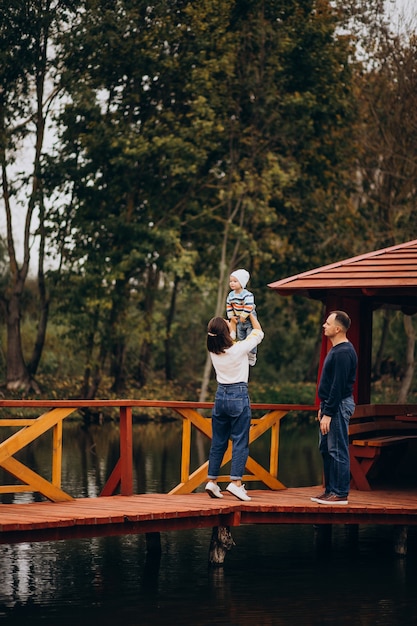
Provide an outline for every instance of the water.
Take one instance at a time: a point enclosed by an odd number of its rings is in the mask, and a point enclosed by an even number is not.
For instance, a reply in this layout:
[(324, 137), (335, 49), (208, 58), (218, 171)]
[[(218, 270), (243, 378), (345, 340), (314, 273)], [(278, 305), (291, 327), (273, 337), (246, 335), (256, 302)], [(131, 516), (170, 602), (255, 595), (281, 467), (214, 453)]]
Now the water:
[[(236, 545), (227, 556), (224, 568), (208, 568), (207, 561), (211, 529), (162, 533), (160, 560), (147, 557), (146, 540), (144, 535), (8, 545), (0, 545), (0, 621), (9, 624), (81, 626), (93, 624), (134, 626), (156, 624), (244, 626), (283, 625), (327, 626), (332, 625), (389, 626), (417, 624), (417, 535), (410, 528), (409, 553), (406, 559), (395, 558), (392, 551), (392, 529), (385, 527), (360, 527), (358, 543), (353, 543), (346, 527), (333, 527), (332, 552), (318, 552), (314, 527), (296, 525), (235, 527), (232, 532)], [(64, 440), (63, 488), (78, 496), (97, 496), (118, 454), (118, 428), (111, 424), (84, 430), (78, 423), (65, 426)], [(180, 429), (177, 423), (163, 425), (141, 424), (134, 427), (135, 488), (139, 491), (167, 491), (179, 481)], [(281, 441), (280, 478), (290, 486), (317, 484), (321, 469), (316, 450), (316, 428), (284, 429)], [(47, 441), (38, 443), (29, 460), (39, 467), (48, 460)], [(264, 439), (253, 452), (262, 457), (266, 443)], [(195, 457), (206, 453), (208, 447), (196, 445)], [(20, 493), (17, 499), (32, 498)]]

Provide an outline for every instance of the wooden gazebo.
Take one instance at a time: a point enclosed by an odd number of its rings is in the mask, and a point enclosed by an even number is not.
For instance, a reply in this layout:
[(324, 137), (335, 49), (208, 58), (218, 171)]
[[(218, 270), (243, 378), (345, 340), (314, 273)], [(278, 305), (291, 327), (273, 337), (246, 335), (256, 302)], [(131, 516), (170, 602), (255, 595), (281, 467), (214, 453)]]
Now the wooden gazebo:
[[(337, 309), (344, 309), (350, 316), (353, 322), (348, 336), (358, 352), (358, 373), (355, 393), (357, 404), (369, 404), (371, 383), (372, 333), (372, 314), (374, 310), (384, 307), (398, 309), (409, 315), (417, 313), (417, 239), (409, 242), (379, 250), (321, 267), (271, 283), (267, 285), (281, 295), (291, 295), (298, 294), (321, 301), (325, 304), (326, 312)], [(329, 348), (327, 340), (323, 335), (319, 371)]]

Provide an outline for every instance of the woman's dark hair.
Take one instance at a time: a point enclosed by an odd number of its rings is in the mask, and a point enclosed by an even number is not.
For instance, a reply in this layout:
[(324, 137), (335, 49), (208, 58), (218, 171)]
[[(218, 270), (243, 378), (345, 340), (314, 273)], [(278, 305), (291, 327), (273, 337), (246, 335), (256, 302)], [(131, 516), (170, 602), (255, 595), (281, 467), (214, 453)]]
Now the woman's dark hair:
[(232, 346), (234, 342), (230, 335), (228, 324), (222, 317), (215, 317), (209, 321), (207, 329), (207, 347), (208, 351), (217, 354), (224, 353), (226, 349)]

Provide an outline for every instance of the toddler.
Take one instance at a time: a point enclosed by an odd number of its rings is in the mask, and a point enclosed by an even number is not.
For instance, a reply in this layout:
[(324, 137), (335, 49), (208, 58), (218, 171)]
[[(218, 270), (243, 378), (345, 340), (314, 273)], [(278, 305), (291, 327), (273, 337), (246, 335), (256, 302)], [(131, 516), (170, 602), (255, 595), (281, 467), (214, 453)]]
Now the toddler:
[[(252, 330), (252, 325), (249, 318), (250, 313), (256, 316), (254, 297), (253, 293), (247, 290), (246, 286), (249, 280), (250, 276), (249, 272), (244, 269), (239, 269), (232, 272), (230, 276), (229, 283), (231, 290), (226, 299), (226, 311), (228, 319), (238, 316), (237, 331), (237, 340), (243, 340), (249, 335)], [(257, 358), (257, 346), (249, 354), (249, 364), (253, 366), (256, 362)]]

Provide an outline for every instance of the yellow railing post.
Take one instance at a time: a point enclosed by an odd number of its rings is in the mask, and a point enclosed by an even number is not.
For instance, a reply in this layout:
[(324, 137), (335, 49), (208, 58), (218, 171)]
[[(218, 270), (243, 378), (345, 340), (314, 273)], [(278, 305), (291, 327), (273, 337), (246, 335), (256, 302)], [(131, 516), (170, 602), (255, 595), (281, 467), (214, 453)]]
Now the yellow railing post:
[(279, 444), (280, 422), (271, 425), (271, 432), (270, 455), (270, 472), (272, 476), (277, 477), (278, 475), (278, 464)]
[(53, 429), (53, 441), (52, 464), (52, 484), (57, 487), (61, 487), (62, 469), (62, 440), (63, 422), (61, 421), (57, 423)]
[(191, 421), (188, 419), (184, 419), (182, 425), (182, 439), (181, 462), (181, 482), (184, 483), (189, 479), (190, 466), (191, 446)]

